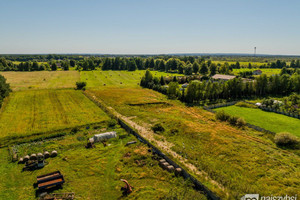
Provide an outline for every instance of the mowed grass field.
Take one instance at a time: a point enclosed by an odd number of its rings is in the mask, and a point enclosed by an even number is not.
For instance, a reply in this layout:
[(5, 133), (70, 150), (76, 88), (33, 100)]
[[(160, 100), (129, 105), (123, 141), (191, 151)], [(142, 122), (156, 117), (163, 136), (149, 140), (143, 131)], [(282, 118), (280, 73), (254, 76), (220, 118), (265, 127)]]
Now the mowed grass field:
[(253, 69), (246, 68), (243, 68), (239, 69), (233, 69), (233, 71), (234, 75), (238, 75), (240, 71), (241, 72), (248, 71), (261, 70), (262, 72), (262, 74), (266, 74), (267, 76), (271, 76), (276, 74), (280, 74), (281, 70), (282, 69), (267, 69), (251, 68)]
[(223, 107), (215, 109), (216, 111), (223, 110), (227, 113), (231, 115), (242, 117), (249, 123), (277, 133), (282, 132), (289, 132), (299, 137), (300, 137), (300, 120), (298, 119), (279, 114), (276, 113), (263, 111), (257, 108), (258, 109), (252, 108), (248, 108), (236, 106), (230, 106), (226, 107)]
[(34, 90), (20, 91), (11, 93), (4, 106), (2, 107), (0, 115), (0, 137), (24, 135), (29, 135), (36, 132), (41, 132), (64, 128), (108, 120), (108, 116), (98, 107), (86, 97), (82, 93), (81, 91), (77, 91), (73, 89), (64, 89), (62, 90)]
[(38, 71), (36, 72), (0, 72), (0, 74), (4, 76), (7, 80), (8, 84), (9, 82), (12, 89), (12, 90), (16, 91), (23, 90), (42, 89), (46, 89), (69, 88), (75, 88), (75, 83), (80, 80), (80, 73), (77, 71)]
[[(146, 71), (144, 70), (138, 70), (133, 72), (127, 71), (81, 71), (80, 73), (80, 77), (81, 81), (83, 81), (87, 82), (87, 87), (90, 88), (97, 88), (105, 86), (115, 86), (123, 88), (128, 87), (139, 87), (139, 84), (141, 79), (144, 75)], [(182, 76), (182, 74), (169, 73), (153, 71), (152, 74), (157, 77), (166, 76)]]
[[(185, 191), (187, 199), (191, 200), (196, 199), (206, 199), (204, 195), (194, 190), (180, 177), (175, 177), (174, 173), (170, 173), (158, 166), (158, 161), (152, 158), (152, 153), (148, 151), (148, 147), (137, 140), (137, 143), (129, 146), (125, 146), (126, 143), (137, 139), (133, 136), (127, 134), (124, 130), (117, 127), (106, 131), (116, 131), (119, 137), (107, 141), (108, 146), (104, 147), (101, 143), (96, 143), (96, 148), (90, 149), (85, 148), (87, 138), (91, 137), (96, 133), (101, 133), (98, 129), (106, 129), (106, 127), (99, 127), (96, 131), (92, 126), (90, 130), (81, 130), (75, 135), (69, 135), (62, 138), (51, 141), (40, 142), (20, 145), (15, 147), (18, 151), (19, 157), (33, 153), (56, 150), (58, 151), (58, 156), (54, 158), (49, 158), (45, 161), (48, 163), (44, 168), (38, 170), (21, 172), (24, 165), (10, 162), (10, 157), (7, 148), (0, 149), (0, 200), (27, 200), (38, 199), (35, 195), (36, 188), (33, 187), (37, 176), (49, 173), (58, 170), (64, 175), (65, 182), (62, 189), (54, 191), (53, 193), (74, 192), (77, 199), (105, 200), (114, 199), (158, 199), (168, 197), (171, 199), (175, 194), (179, 198)], [(127, 197), (123, 196), (120, 190), (125, 184), (119, 179), (126, 179), (134, 188), (133, 192)]]
[[(156, 123), (161, 123), (166, 131), (154, 135), (155, 142), (160, 142), (167, 141), (171, 143), (172, 149), (196, 167), (201, 172), (194, 175), (202, 182), (221, 197), (225, 199), (237, 199), (247, 193), (258, 193), (262, 195), (296, 194), (299, 190), (300, 180), (300, 158), (295, 154), (281, 150), (266, 136), (260, 132), (249, 129), (242, 130), (222, 122), (216, 121), (214, 114), (207, 112), (200, 108), (196, 107), (187, 107), (183, 104), (177, 101), (169, 100), (163, 95), (152, 90), (139, 88), (115, 88), (111, 87), (94, 90), (87, 91), (113, 108), (123, 115), (131, 119), (149, 130)], [(151, 102), (165, 102), (169, 104), (159, 104), (131, 105), (137, 103), (148, 103)], [(213, 179), (215, 182), (208, 181)]]

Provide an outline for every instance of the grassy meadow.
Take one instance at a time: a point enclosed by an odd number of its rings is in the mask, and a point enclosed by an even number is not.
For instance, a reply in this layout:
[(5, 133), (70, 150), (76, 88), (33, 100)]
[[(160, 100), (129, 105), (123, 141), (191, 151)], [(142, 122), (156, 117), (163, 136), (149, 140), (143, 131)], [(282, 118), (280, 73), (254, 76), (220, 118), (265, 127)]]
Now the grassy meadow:
[[(225, 199), (237, 199), (247, 193), (257, 193), (264, 195), (294, 194), (298, 192), (300, 181), (300, 158), (295, 154), (281, 150), (266, 136), (262, 133), (247, 128), (244, 130), (238, 129), (227, 124), (215, 120), (214, 114), (207, 112), (200, 108), (196, 107), (187, 107), (178, 101), (168, 100), (164, 95), (148, 89), (134, 88), (117, 88), (112, 87), (108, 88), (89, 90), (86, 92), (95, 96), (125, 116), (149, 130), (156, 123), (161, 123), (165, 130), (163, 133), (153, 134), (154, 143), (165, 143), (170, 145), (172, 149), (189, 163), (195, 166), (200, 172), (194, 175), (213, 191), (221, 197)], [(166, 102), (162, 104), (131, 105), (138, 103), (149, 103), (152, 102)]]
[[(10, 157), (6, 148), (0, 149), (0, 199), (11, 200), (29, 200), (36, 199), (35, 194), (36, 188), (32, 187), (36, 180), (37, 176), (59, 170), (64, 176), (65, 182), (62, 189), (56, 190), (55, 193), (70, 192), (74, 192), (77, 199), (95, 199), (99, 200), (116, 199), (149, 199), (170, 198), (175, 196), (180, 197), (184, 191), (189, 199), (207, 199), (204, 195), (194, 190), (180, 177), (175, 177), (175, 175), (164, 170), (158, 166), (158, 161), (152, 158), (152, 153), (148, 151), (147, 146), (137, 141), (137, 143), (126, 147), (125, 145), (128, 141), (137, 140), (134, 136), (128, 134), (122, 129), (116, 127), (105, 131), (116, 131), (119, 137), (116, 139), (111, 139), (107, 141), (108, 146), (104, 147), (101, 143), (96, 144), (96, 148), (90, 149), (85, 149), (86, 140), (94, 134), (99, 133), (99, 129), (81, 130), (76, 135), (69, 135), (59, 139), (16, 146), (20, 157), (33, 153), (56, 150), (58, 151), (58, 157), (47, 159), (48, 164), (43, 168), (38, 170), (21, 172), (24, 164), (20, 164), (9, 162)], [(119, 179), (126, 179), (134, 188), (132, 193), (126, 197), (122, 195), (120, 188), (126, 185)], [(107, 127), (96, 127), (104, 131)]]
[[(247, 62), (242, 61), (238, 63), (240, 63), (240, 66), (244, 67), (248, 67), (249, 65), (249, 63), (251, 63), (252, 66), (256, 66), (258, 67), (262, 65), (267, 64), (266, 62)], [(232, 64), (236, 64), (236, 61), (216, 61), (212, 61), (212, 63), (219, 64), (224, 64), (226, 62), (230, 65)]]
[[(104, 122), (110, 119), (103, 111), (92, 102), (80, 91), (65, 88), (75, 88), (75, 82), (80, 80), (87, 82), (87, 89), (85, 93), (94, 96), (124, 116), (146, 129), (154, 144), (167, 147), (161, 150), (173, 157), (169, 150), (180, 156), (173, 158), (179, 162), (185, 161), (185, 167), (210, 189), (223, 199), (238, 199), (247, 193), (258, 193), (262, 195), (294, 195), (299, 191), (300, 179), (300, 156), (277, 147), (269, 137), (263, 133), (248, 128), (240, 129), (216, 120), (214, 115), (198, 107), (188, 107), (178, 101), (170, 100), (164, 95), (152, 90), (140, 88), (138, 84), (145, 71), (97, 71), (39, 72), (1, 72), (9, 81), (14, 91), (6, 100), (0, 111), (0, 140), (4, 137), (30, 135), (37, 132), (50, 131), (93, 123)], [(109, 141), (110, 146), (97, 145), (96, 149), (85, 149), (84, 145), (88, 136), (93, 135), (92, 129), (82, 130), (73, 136), (69, 134), (62, 139), (27, 145), (21, 145), (18, 149), (19, 154), (24, 154), (40, 151), (58, 149), (59, 157), (49, 159), (49, 164), (39, 171), (21, 173), (22, 166), (15, 163), (8, 162), (9, 158), (7, 148), (0, 148), (0, 199), (34, 199), (34, 193), (33, 185), (36, 176), (56, 170), (60, 170), (65, 176), (66, 182), (63, 189), (56, 192), (75, 192), (78, 199), (163, 199), (167, 197), (171, 199), (186, 191), (189, 198), (184, 199), (205, 199), (202, 195), (185, 186), (181, 178), (177, 178), (158, 167), (145, 146), (139, 143), (128, 147), (123, 146), (129, 141), (137, 139), (125, 133), (123, 129), (117, 128), (117, 132), (123, 137)], [(123, 184), (118, 180), (124, 177), (135, 187), (134, 192), (127, 197), (121, 197), (120, 188)], [(151, 128), (155, 123), (160, 123), (164, 127), (165, 131), (158, 133), (151, 132)], [(179, 75), (160, 72), (153, 72), (154, 77)], [(299, 126), (290, 120), (288, 127), (293, 128), (292, 133), (299, 130)], [(271, 117), (262, 115), (262, 121)], [(270, 121), (270, 126), (277, 121)], [(146, 104), (156, 102), (161, 104)]]
[[(142, 77), (145, 73), (145, 70), (139, 70), (131, 72), (129, 71), (99, 71), (95, 70), (97, 71), (81, 71), (80, 73), (80, 77), (81, 81), (83, 81), (87, 82), (87, 87), (90, 88), (97, 88), (105, 86), (114, 86), (123, 88), (130, 87), (139, 87), (139, 84)], [(162, 76), (182, 76), (182, 74), (160, 72), (154, 71), (153, 75), (160, 78)]]
[(266, 74), (267, 76), (271, 76), (276, 74), (280, 74), (281, 69), (267, 69), (251, 68), (253, 69), (246, 68), (242, 68), (240, 69), (233, 69), (233, 71), (234, 75), (238, 75), (240, 71), (241, 72), (248, 71), (261, 70), (262, 72), (262, 74)]
[(231, 115), (242, 117), (249, 123), (277, 133), (282, 132), (289, 132), (299, 137), (300, 137), (300, 120), (298, 119), (279, 114), (271, 112), (267, 112), (259, 109), (257, 108), (250, 108), (235, 106), (230, 106), (226, 107), (223, 107), (215, 109), (216, 111), (220, 110), (224, 110), (227, 113)]
[(42, 90), (20, 91), (11, 93), (1, 110), (0, 117), (0, 137), (24, 135), (29, 135), (36, 132), (41, 132), (64, 128), (108, 120), (108, 116), (99, 108), (79, 91), (68, 89), (69, 90)]
[(75, 71), (36, 71), (34, 72), (0, 72), (0, 74), (4, 76), (7, 80), (7, 82), (11, 84), (10, 85), (13, 91), (25, 90), (40, 89), (47, 89), (70, 88), (75, 88), (75, 83), (80, 80), (80, 76), (79, 72)]

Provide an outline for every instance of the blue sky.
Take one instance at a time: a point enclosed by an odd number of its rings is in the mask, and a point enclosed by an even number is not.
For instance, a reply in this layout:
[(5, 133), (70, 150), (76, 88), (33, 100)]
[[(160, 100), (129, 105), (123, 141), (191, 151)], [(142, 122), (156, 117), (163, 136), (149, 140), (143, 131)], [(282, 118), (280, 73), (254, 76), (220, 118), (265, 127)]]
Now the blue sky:
[(173, 0), (85, 0), (0, 0), (0, 53), (92, 53), (137, 54), (180, 53), (253, 53), (253, 48), (257, 46), (257, 53), (300, 55), (300, 1), (292, 0), (287, 1), (281, 0), (215, 0), (199, 1), (185, 0), (179, 1)]

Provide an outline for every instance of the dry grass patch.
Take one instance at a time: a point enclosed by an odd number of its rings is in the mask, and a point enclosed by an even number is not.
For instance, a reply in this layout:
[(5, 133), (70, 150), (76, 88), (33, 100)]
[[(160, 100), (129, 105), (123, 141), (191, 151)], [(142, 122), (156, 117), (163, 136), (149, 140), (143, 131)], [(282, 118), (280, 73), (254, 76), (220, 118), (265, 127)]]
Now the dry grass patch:
[[(169, 100), (163, 95), (151, 90), (145, 89), (130, 89), (132, 88), (118, 89), (115, 88), (105, 89), (88, 91), (123, 115), (128, 117), (135, 116), (132, 120), (142, 126), (149, 124), (144, 127), (152, 127), (153, 122), (162, 124), (165, 130), (161, 135), (170, 143), (174, 144), (171, 149), (181, 156), (203, 173), (196, 174), (199, 179), (220, 196), (226, 199), (237, 199), (247, 193), (258, 193), (262, 195), (278, 195), (287, 194), (294, 195), (298, 190), (300, 182), (300, 158), (296, 155), (278, 148), (267, 136), (248, 128), (242, 130), (231, 126), (226, 123), (216, 121), (214, 114), (207, 112), (200, 108), (196, 107), (187, 107), (178, 101)], [(167, 107), (159, 104), (148, 106), (131, 106), (127, 103), (142, 102), (152, 102), (155, 101), (164, 101), (170, 103), (171, 106)], [(207, 176), (218, 183), (218, 185), (208, 181)]]
[(6, 78), (8, 83), (10, 83), (12, 90), (17, 91), (21, 90), (36, 89), (44, 89), (67, 88), (75, 88), (75, 83), (80, 80), (80, 76), (79, 72), (75, 71), (37, 71), (33, 72), (1, 72), (2, 75)]

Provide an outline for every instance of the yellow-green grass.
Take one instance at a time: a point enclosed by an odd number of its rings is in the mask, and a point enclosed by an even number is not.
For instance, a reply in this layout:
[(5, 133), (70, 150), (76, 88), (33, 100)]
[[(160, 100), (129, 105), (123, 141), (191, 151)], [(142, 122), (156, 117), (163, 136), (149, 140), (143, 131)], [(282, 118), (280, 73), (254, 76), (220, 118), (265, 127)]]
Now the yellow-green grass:
[(267, 69), (251, 68), (252, 69), (246, 68), (243, 68), (239, 69), (233, 69), (233, 71), (234, 75), (238, 75), (240, 71), (241, 72), (248, 71), (261, 70), (262, 72), (262, 74), (266, 74), (267, 76), (271, 76), (277, 74), (279, 74), (281, 70), (282, 69)]
[[(240, 64), (240, 66), (247, 67), (249, 66), (249, 63), (251, 63), (252, 66), (260, 66), (268, 63), (263, 62), (239, 62)], [(212, 63), (219, 64), (223, 64), (227, 62), (229, 65), (234, 64), (236, 64), (236, 61), (212, 61)]]
[(79, 72), (75, 71), (37, 71), (35, 72), (1, 72), (0, 74), (4, 76), (7, 80), (8, 83), (10, 83), (12, 90), (17, 91), (21, 90), (36, 89), (46, 89), (69, 88), (75, 88), (76, 82), (80, 80), (80, 76)]
[(256, 108), (250, 108), (235, 106), (230, 106), (226, 107), (223, 107), (215, 109), (216, 111), (223, 110), (227, 113), (231, 115), (242, 117), (249, 123), (277, 133), (280, 132), (289, 132), (299, 137), (300, 137), (300, 120), (295, 118), (289, 117), (284, 115), (271, 112), (262, 111), (261, 109)]
[[(127, 71), (81, 71), (80, 74), (81, 81), (87, 82), (87, 87), (90, 88), (100, 87), (107, 86), (116, 86), (124, 88), (127, 87), (138, 87), (138, 83), (139, 84), (142, 77), (145, 73), (145, 70), (138, 70), (136, 71), (131, 71), (133, 72)], [(152, 72), (153, 76), (159, 77), (164, 76), (180, 76), (180, 74), (161, 72), (156, 71)]]
[(109, 119), (106, 114), (79, 91), (70, 89), (66, 90), (37, 90), (13, 92), (7, 100), (1, 110), (0, 117), (0, 137), (13, 136), (29, 135), (33, 133), (49, 131), (96, 122), (101, 122)]
[[(161, 123), (166, 130), (155, 138), (163, 136), (162, 140), (166, 140), (175, 146), (171, 148), (202, 172), (194, 175), (209, 188), (221, 197), (225, 199), (237, 199), (248, 193), (258, 193), (262, 195), (283, 195), (288, 194), (293, 195), (299, 191), (300, 177), (300, 159), (298, 155), (280, 149), (263, 133), (246, 128), (243, 130), (231, 126), (226, 123), (215, 120), (214, 114), (205, 111), (198, 107), (187, 107), (180, 102), (166, 99), (164, 95), (148, 89), (134, 88), (116, 88), (112, 87), (87, 91), (118, 111), (120, 113), (128, 117), (137, 123), (149, 129), (156, 123)], [(153, 102), (155, 101), (162, 101), (170, 104), (148, 104), (137, 106), (132, 106), (129, 104)], [(209, 182), (207, 177), (216, 181), (216, 183)]]
[[(120, 199), (158, 199), (166, 197), (170, 197), (174, 194), (179, 196), (185, 192), (187, 193), (184, 199), (206, 199), (204, 195), (183, 184), (184, 180), (180, 177), (175, 177), (174, 174), (168, 172), (159, 167), (157, 160), (152, 159), (152, 153), (148, 151), (147, 146), (141, 143), (134, 137), (126, 133), (123, 129), (117, 128), (111, 130), (115, 130), (119, 136), (123, 138), (111, 139), (107, 141), (108, 146), (104, 147), (101, 143), (96, 143), (96, 148), (90, 149), (85, 148), (87, 138), (91, 137), (93, 134), (102, 132), (84, 131), (72, 136), (70, 135), (62, 139), (40, 143), (27, 144), (16, 147), (19, 156), (21, 157), (27, 154), (56, 150), (58, 151), (58, 157), (47, 159), (48, 164), (43, 168), (38, 170), (21, 172), (25, 164), (20, 164), (9, 162), (10, 157), (6, 148), (0, 149), (0, 199), (11, 200), (27, 200), (38, 199), (35, 195), (36, 188), (33, 187), (37, 176), (49, 173), (58, 170), (64, 175), (65, 182), (62, 189), (56, 190), (53, 193), (74, 192), (77, 199), (93, 199), (97, 200)], [(126, 179), (134, 187), (133, 192), (126, 197), (123, 198), (121, 189), (125, 184), (119, 179)], [(137, 143), (129, 146), (124, 146), (128, 142), (136, 139)], [(102, 129), (106, 127), (99, 127)]]
[[(21, 61), (13, 61), (12, 60), (13, 64), (17, 64), (17, 65), (21, 63)], [(36, 62), (39, 64), (46, 64), (48, 62)]]

